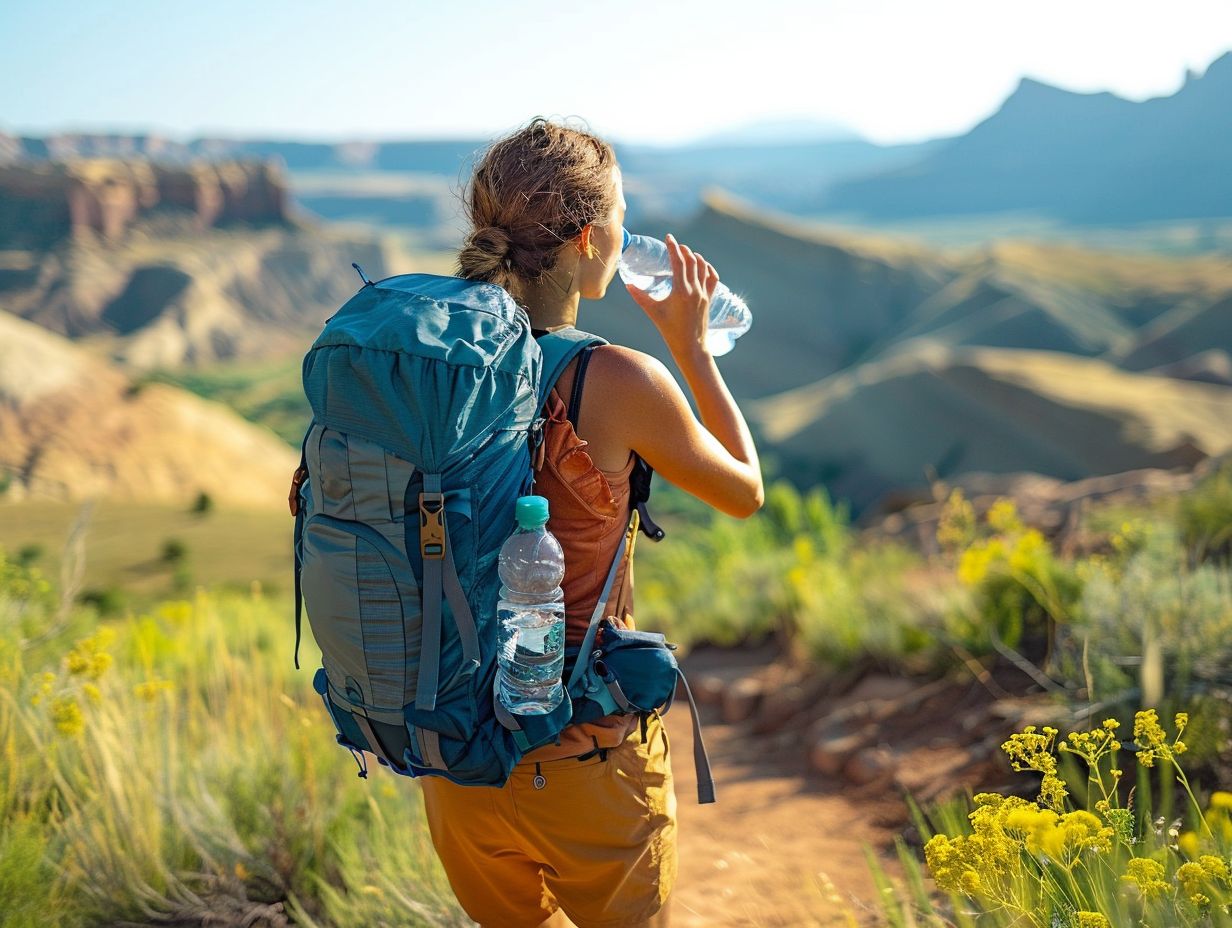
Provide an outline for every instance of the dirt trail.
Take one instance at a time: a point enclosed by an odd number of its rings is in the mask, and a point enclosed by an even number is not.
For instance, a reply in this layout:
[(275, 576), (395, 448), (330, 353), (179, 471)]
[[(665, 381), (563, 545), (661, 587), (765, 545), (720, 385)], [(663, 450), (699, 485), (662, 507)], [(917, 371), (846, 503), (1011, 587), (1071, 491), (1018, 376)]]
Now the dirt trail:
[[(674, 928), (790, 928), (849, 924), (842, 913), (850, 907), (864, 920), (871, 915), (875, 889), (861, 843), (877, 849), (889, 873), (899, 874), (895, 860), (881, 849), (891, 845), (904, 806), (892, 788), (856, 794), (840, 779), (827, 780), (807, 768), (807, 747), (796, 738), (790, 743), (775, 735), (749, 736), (744, 726), (721, 724), (714, 709), (701, 708), (702, 727), (716, 782), (717, 803), (698, 806), (692, 753), (693, 739), (687, 703), (681, 697), (666, 716), (678, 811), (680, 843), (680, 870), (671, 913)], [(683, 662), (691, 680), (716, 671), (738, 674), (754, 664), (755, 654), (742, 659), (728, 652), (721, 657), (698, 655)]]

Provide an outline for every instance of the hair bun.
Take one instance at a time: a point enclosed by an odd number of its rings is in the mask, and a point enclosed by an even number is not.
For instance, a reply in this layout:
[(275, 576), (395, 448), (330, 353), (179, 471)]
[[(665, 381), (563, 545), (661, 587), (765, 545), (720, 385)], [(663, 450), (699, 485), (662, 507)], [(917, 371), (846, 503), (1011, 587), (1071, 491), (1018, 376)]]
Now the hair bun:
[(507, 256), (511, 247), (510, 235), (503, 229), (497, 226), (489, 225), (476, 230), (471, 237), (472, 245), (478, 250), (499, 260)]

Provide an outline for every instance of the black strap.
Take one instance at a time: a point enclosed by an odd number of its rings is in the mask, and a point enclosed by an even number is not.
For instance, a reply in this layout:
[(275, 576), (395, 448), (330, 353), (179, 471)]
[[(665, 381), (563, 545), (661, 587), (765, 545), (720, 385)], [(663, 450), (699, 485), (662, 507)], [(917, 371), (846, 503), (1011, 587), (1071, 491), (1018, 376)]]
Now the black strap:
[(577, 368), (567, 412), (567, 417), (576, 432), (578, 425), (578, 416), (582, 395), (582, 391), (588, 365), (595, 346), (587, 346), (579, 355), (577, 361)]
[(647, 510), (647, 503), (650, 497), (653, 470), (645, 460), (634, 452), (635, 462), (630, 477), (630, 503), (639, 513), (641, 531), (654, 542), (662, 541), (665, 536), (665, 531), (652, 520)]
[[(304, 506), (301, 484), (297, 491), (297, 503), (295, 516), (293, 537), (295, 632), (294, 667), (299, 670), (298, 653), (301, 641), (302, 617), (302, 588), (301, 581), (302, 567), (301, 550), (304, 521)], [(306, 450), (309, 436), (314, 424), (310, 424), (305, 433), (301, 446), (300, 468), (306, 469)]]

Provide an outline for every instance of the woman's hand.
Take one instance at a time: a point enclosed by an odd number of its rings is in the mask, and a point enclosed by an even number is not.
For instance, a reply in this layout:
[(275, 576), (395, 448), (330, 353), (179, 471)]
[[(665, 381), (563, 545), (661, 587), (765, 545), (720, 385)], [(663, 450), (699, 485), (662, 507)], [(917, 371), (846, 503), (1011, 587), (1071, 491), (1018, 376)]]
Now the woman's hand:
[(710, 302), (719, 280), (718, 272), (698, 253), (681, 244), (669, 233), (665, 238), (673, 276), (671, 292), (661, 300), (652, 299), (644, 290), (625, 284), (633, 300), (645, 311), (660, 333), (676, 361), (707, 354), (705, 346)]

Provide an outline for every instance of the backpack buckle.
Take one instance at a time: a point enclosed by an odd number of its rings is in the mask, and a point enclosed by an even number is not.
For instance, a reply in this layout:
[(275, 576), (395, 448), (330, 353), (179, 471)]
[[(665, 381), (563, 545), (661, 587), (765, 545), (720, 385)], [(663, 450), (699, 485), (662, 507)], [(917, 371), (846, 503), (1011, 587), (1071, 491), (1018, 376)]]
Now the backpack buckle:
[(443, 559), (445, 547), (444, 493), (420, 493), (419, 498), (420, 526), (420, 550), (422, 559)]

